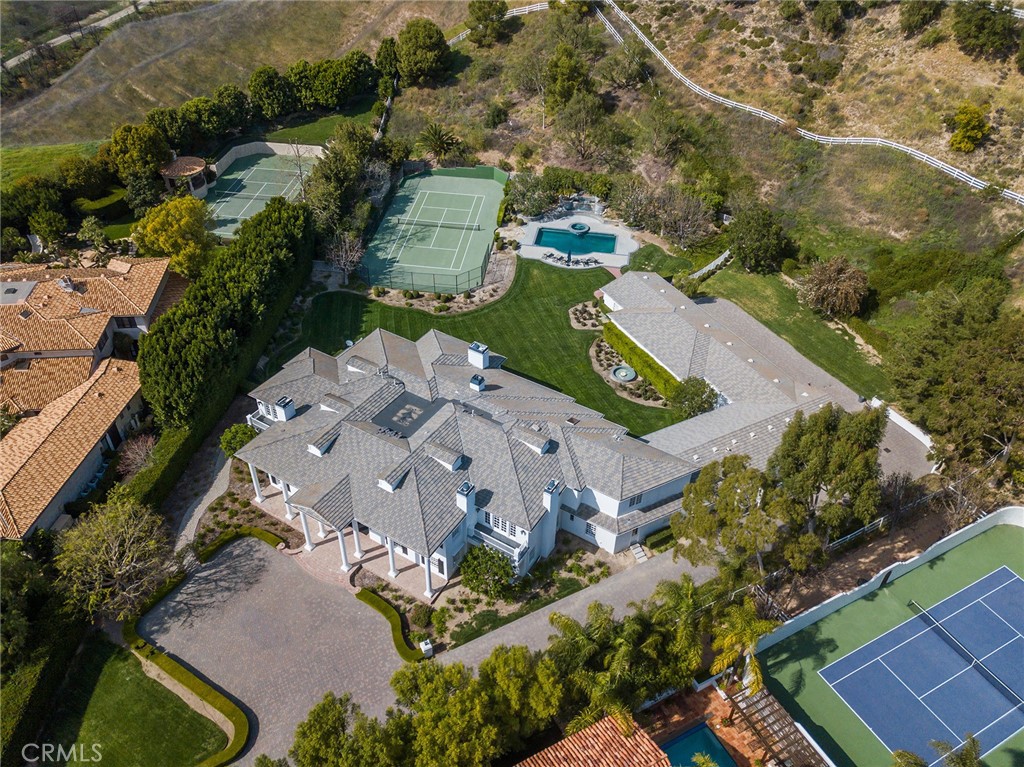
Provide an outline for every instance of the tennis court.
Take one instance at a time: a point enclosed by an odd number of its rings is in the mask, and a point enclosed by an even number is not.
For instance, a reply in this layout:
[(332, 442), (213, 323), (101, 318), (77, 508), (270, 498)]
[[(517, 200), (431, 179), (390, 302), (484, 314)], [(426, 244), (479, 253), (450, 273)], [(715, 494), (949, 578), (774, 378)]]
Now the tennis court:
[[(290, 200), (298, 197), (300, 190), (300, 176), (295, 157), (282, 155), (252, 155), (235, 160), (217, 180), (216, 185), (205, 198), (210, 206), (214, 221), (213, 233), (222, 237), (231, 237), (242, 222), (262, 211), (269, 199), (280, 196)], [(299, 160), (302, 164), (302, 172), (307, 173), (317, 161), (315, 157), (304, 157)]]
[(480, 167), (459, 169), (441, 169), (405, 178), (395, 194), (364, 256), (361, 271), (368, 284), (404, 289), (454, 293), (470, 289), (481, 284), (485, 275), (506, 175), (497, 169)]
[(983, 755), (1024, 727), (1024, 580), (1003, 566), (932, 607), (924, 608), (911, 599), (910, 606), (917, 615), (818, 672), (891, 752), (900, 749), (923, 755), (932, 754), (928, 744), (936, 739), (960, 746), (966, 733), (973, 733), (981, 744)]
[(1024, 526), (999, 523), (866, 593), (758, 652), (768, 689), (807, 731), (838, 767), (890, 767), (893, 751), (900, 749), (915, 753), (931, 764), (942, 764), (929, 742), (936, 739), (959, 747), (968, 732), (979, 738), (986, 767), (1020, 767), (1019, 756), (1024, 750)]

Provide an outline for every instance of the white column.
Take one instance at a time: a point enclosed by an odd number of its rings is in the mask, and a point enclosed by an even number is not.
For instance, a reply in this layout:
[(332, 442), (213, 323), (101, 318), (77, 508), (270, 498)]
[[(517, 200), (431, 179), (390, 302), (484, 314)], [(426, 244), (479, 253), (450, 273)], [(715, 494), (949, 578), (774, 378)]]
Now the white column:
[(434, 592), (432, 588), (430, 564), (430, 558), (427, 557), (424, 565), (425, 571), (425, 581), (426, 589), (424, 594), (428, 599), (432, 599), (434, 595)]
[(257, 502), (262, 502), (265, 500), (261, 490), (256, 469), (252, 464), (248, 464)]
[(354, 554), (357, 559), (362, 558), (364, 553), (361, 547), (359, 528), (358, 524), (354, 519), (351, 524), (354, 542)]
[(344, 572), (348, 572), (350, 568), (346, 550), (345, 539), (343, 529), (337, 530), (342, 565), (340, 569)]
[(311, 540), (309, 531), (308, 522), (305, 513), (300, 510), (299, 513), (301, 527), (305, 538), (305, 543), (304, 548), (308, 551), (312, 551), (314, 547)]
[(318, 519), (317, 521), (318, 527), (318, 537), (323, 540), (326, 536), (326, 533), (323, 527), (322, 521)]
[(388, 535), (387, 540), (387, 544), (389, 564), (389, 568), (388, 577), (394, 579), (398, 574), (395, 559), (395, 553), (393, 540)]
[[(285, 515), (286, 519), (291, 520), (295, 518), (295, 512), (289, 502), (290, 495), (289, 488), (287, 481), (282, 480), (282, 491), (285, 509)], [(308, 541), (308, 534), (307, 539)]]

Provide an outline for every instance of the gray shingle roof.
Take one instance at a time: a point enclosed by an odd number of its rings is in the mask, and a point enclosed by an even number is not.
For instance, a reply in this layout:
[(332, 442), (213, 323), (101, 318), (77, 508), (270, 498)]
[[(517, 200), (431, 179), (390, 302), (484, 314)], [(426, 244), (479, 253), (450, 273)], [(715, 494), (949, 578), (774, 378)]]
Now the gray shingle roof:
[[(424, 555), (435, 551), (464, 516), (456, 504), (456, 489), (466, 479), (476, 486), (477, 505), (522, 528), (533, 529), (543, 515), (543, 488), (552, 479), (579, 487), (586, 481), (606, 493), (641, 491), (691, 470), (688, 463), (624, 435), (626, 430), (569, 397), (499, 368), (502, 358), (492, 353), (490, 367), (482, 372), (467, 364), (467, 342), (433, 330), (415, 342), (378, 330), (334, 358), (306, 349), (252, 394), (265, 402), (287, 395), (296, 402), (296, 417), (273, 425), (239, 451), (238, 457), (300, 489), (291, 501), (334, 527), (350, 523), (353, 518)], [(485, 392), (469, 389), (469, 378), (478, 372), (487, 379)], [(398, 486), (393, 493), (379, 488), (378, 477)], [(308, 451), (311, 443), (323, 447), (322, 457)], [(449, 469), (460, 455), (465, 457), (456, 470)], [(547, 442), (548, 450), (541, 456), (536, 449)]]

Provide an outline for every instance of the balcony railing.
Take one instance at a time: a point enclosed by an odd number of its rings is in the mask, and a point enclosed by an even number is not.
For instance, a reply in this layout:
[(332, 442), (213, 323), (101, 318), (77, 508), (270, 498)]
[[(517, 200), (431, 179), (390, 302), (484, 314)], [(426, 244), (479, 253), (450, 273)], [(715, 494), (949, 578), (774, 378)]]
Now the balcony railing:
[(517, 544), (494, 531), (476, 524), (473, 530), (471, 538), (475, 538), (479, 542), (497, 550), (509, 558), (517, 572), (527, 550), (525, 545)]
[(246, 419), (248, 424), (260, 432), (264, 431), (272, 425), (273, 421), (269, 419), (259, 411), (249, 414)]

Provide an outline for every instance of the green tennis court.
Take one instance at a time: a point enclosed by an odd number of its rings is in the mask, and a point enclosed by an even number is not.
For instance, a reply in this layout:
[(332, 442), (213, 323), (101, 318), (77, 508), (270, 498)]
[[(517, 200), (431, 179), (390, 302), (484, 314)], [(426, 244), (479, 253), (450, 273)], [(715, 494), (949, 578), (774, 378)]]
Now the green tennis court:
[[(979, 680), (969, 664), (920, 622), (923, 607), (971, 647), (989, 668), (999, 669), (998, 677), (1017, 688), (1020, 675), (1009, 662), (1010, 672), (1002, 673), (1002, 652), (1017, 654), (1022, 638), (1016, 627), (1024, 617), (1022, 606), (1011, 601), (1006, 618), (1000, 617), (997, 587), (985, 584), (994, 578), (1018, 588), (1024, 573), (1024, 528), (1011, 524), (998, 524), (760, 652), (768, 688), (827, 753), (837, 767), (885, 767), (893, 762), (889, 748), (911, 748), (930, 764), (938, 759), (927, 743), (937, 733), (956, 746), (969, 730), (980, 738), (986, 767), (1017, 767), (1024, 744), (1024, 728), (1018, 731), (1021, 707), (1012, 701), (1005, 704), (1007, 711), (988, 716), (991, 699), (1004, 703), (998, 687)], [(978, 650), (974, 643), (1001, 640), (987, 623), (1010, 635), (1011, 644), (994, 653)], [(982, 591), (987, 604), (977, 609), (977, 598)]]
[(493, 241), (493, 234), (507, 176), (504, 172), (489, 167), (441, 169), (405, 178), (395, 194), (364, 256), (360, 272), (369, 285), (455, 294), (475, 287), (483, 282)]
[(300, 191), (300, 172), (296, 163), (301, 162), (303, 175), (308, 172), (318, 160), (312, 157), (298, 158), (281, 155), (252, 155), (235, 160), (217, 180), (216, 185), (205, 198), (210, 207), (214, 221), (213, 233), (222, 237), (231, 237), (242, 222), (262, 211), (269, 199), (280, 196), (290, 200), (296, 198)]

